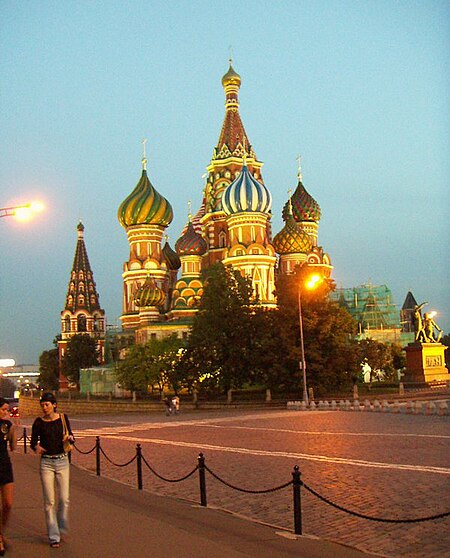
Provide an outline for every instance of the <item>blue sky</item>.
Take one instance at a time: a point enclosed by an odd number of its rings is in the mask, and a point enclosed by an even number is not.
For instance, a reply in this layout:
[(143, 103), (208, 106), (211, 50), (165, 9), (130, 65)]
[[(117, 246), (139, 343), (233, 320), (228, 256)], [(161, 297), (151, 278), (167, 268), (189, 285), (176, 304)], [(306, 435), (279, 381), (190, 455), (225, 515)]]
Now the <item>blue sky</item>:
[(60, 329), (59, 314), (63, 308), (76, 242), (76, 225), (81, 218), (85, 226), (85, 239), (101, 302), (110, 324), (116, 323), (121, 313), (122, 264), (128, 257), (126, 234), (117, 221), (117, 207), (134, 187), (141, 174), (141, 139), (147, 138), (148, 175), (157, 190), (173, 204), (175, 218), (168, 232), (173, 247), (187, 219), (188, 199), (196, 210), (202, 198), (202, 177), (220, 133), (224, 112), (224, 96), (221, 82), (232, 47), (235, 68), (241, 76), (240, 113), (257, 156), (264, 162), (263, 177), (273, 196), (273, 233), (282, 228), (281, 211), (289, 189), (296, 186), (297, 154), (301, 153), (304, 184), (323, 209), (318, 241), (332, 258), (337, 286), (350, 287), (367, 282), (389, 285), (400, 308), (409, 288), (420, 303), (426, 299), (439, 314), (436, 320), (446, 332), (450, 332), (448, 191), (450, 134), (448, 65), (450, 8), (448, 2), (252, 1), (165, 1), (0, 2), (0, 207), (40, 198), (48, 208), (31, 223), (21, 224), (9, 218), (1, 219), (0, 358), (12, 357), (19, 363), (35, 363)]

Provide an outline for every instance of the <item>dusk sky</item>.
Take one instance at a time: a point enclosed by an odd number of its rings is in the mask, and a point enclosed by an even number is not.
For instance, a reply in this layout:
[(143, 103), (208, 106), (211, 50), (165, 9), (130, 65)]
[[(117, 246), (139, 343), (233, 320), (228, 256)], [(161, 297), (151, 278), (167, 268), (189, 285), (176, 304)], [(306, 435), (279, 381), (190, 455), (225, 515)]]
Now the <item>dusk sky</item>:
[(369, 282), (389, 285), (399, 309), (410, 289), (418, 302), (429, 301), (426, 310), (437, 310), (436, 320), (446, 333), (450, 332), (449, 239), (450, 116), (449, 112), (450, 4), (446, 1), (233, 1), (46, 1), (24, 2), (3, 0), (0, 4), (0, 204), (1, 208), (39, 199), (47, 208), (29, 223), (20, 223), (11, 218), (0, 219), (0, 358), (14, 358), (18, 364), (35, 364), (60, 330), (60, 313), (64, 305), (76, 243), (76, 226), (81, 219), (85, 227), (85, 243), (108, 324), (119, 324), (122, 292), (122, 266), (130, 254), (126, 234), (117, 220), (117, 208), (133, 189), (141, 175), (142, 139), (147, 138), (148, 176), (157, 190), (171, 202), (175, 217), (167, 232), (172, 248), (187, 220), (189, 199), (195, 214), (201, 202), (204, 174), (220, 134), (225, 108), (221, 76), (227, 71), (229, 54), (242, 81), (239, 97), (241, 117), (258, 159), (264, 162), (263, 178), (273, 197), (273, 233), (282, 229), (281, 209), (297, 182), (297, 154), (301, 154), (304, 186), (322, 207), (318, 241), (331, 256), (337, 287), (352, 287)]

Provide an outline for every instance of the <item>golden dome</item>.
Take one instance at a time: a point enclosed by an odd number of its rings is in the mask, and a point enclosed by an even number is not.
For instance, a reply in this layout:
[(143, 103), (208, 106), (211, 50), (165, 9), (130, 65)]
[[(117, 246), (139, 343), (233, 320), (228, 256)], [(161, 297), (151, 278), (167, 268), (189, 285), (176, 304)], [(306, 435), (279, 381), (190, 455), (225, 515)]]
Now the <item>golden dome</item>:
[(233, 69), (231, 59), (229, 68), (227, 72), (222, 78), (222, 84), (224, 88), (229, 85), (237, 85), (239, 88), (241, 84), (241, 78), (239, 74)]

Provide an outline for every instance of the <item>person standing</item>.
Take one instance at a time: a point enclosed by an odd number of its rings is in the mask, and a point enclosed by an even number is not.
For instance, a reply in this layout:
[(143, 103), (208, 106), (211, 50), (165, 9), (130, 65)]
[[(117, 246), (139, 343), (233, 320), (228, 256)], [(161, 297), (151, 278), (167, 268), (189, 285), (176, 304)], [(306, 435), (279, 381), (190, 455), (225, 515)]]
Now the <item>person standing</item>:
[(8, 452), (8, 444), (11, 451), (15, 449), (17, 442), (15, 428), (9, 419), (9, 403), (5, 398), (0, 398), (0, 481), (1, 503), (0, 538), (0, 556), (5, 555), (5, 546), (4, 529), (8, 521), (9, 516), (13, 501), (13, 494), (14, 482), (11, 461)]
[(64, 429), (63, 421), (65, 421), (70, 441), (74, 442), (74, 438), (67, 415), (57, 412), (57, 401), (52, 392), (42, 394), (40, 405), (43, 413), (43, 417), (37, 417), (33, 423), (30, 447), (35, 453), (41, 457), (40, 464), (40, 475), (43, 493), (45, 515), (50, 547), (59, 548), (62, 534), (67, 533), (68, 527), (70, 466), (68, 455), (64, 450)]

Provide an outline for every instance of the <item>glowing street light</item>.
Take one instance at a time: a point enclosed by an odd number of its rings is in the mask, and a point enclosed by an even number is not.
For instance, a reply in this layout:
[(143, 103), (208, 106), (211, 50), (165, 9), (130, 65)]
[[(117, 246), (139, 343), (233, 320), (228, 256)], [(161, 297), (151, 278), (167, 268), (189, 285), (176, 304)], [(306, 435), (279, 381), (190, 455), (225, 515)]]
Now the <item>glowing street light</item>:
[[(306, 363), (304, 347), (303, 326), (302, 317), (301, 294), (302, 285), (299, 282), (298, 289), (298, 304), (299, 318), (300, 336), (301, 358), (299, 365), (302, 371), (303, 383), (303, 400), (307, 406), (309, 401), (307, 386), (306, 373)], [(304, 286), (309, 290), (313, 290), (323, 281), (323, 277), (318, 274), (313, 274), (304, 282)]]
[(0, 217), (16, 217), (17, 220), (24, 221), (29, 220), (34, 214), (39, 212), (44, 209), (44, 205), (40, 202), (32, 202), (27, 204), (15, 206), (0, 208)]

